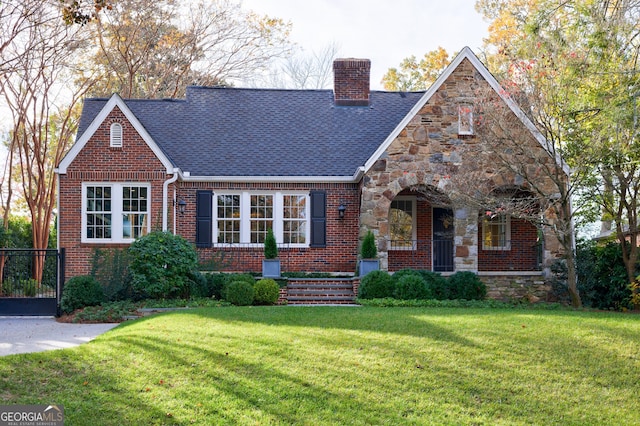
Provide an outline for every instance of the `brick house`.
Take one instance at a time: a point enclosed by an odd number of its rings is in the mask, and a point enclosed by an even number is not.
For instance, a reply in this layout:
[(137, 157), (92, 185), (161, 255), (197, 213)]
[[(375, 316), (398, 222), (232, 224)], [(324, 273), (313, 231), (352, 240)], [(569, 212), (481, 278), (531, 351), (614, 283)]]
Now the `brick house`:
[[(516, 105), (502, 97), (499, 84), (469, 48), (464, 48), (427, 92), (410, 93), (369, 91), (369, 60), (339, 59), (334, 62), (335, 90), (288, 90), (188, 87), (185, 99), (142, 100), (121, 98), (116, 94), (107, 99), (85, 100), (76, 143), (58, 166), (59, 192), (58, 245), (67, 251), (67, 277), (89, 273), (94, 248), (125, 247), (136, 238), (158, 228), (184, 236), (196, 245), (202, 261), (212, 261), (222, 270), (260, 272), (263, 242), (267, 228), (272, 227), (278, 241), (283, 271), (355, 273), (360, 241), (368, 229), (376, 236), (381, 268), (392, 272), (408, 267), (443, 272), (474, 271), (488, 284), (490, 297), (546, 296), (549, 292), (548, 267), (562, 252), (554, 236), (523, 220), (506, 217), (488, 219), (476, 208), (462, 204), (447, 192), (446, 177), (440, 171), (442, 165), (458, 161), (465, 144), (476, 143), (473, 127), (473, 103), (479, 86), (490, 88), (504, 100), (531, 137), (522, 143), (540, 144), (540, 136)], [(517, 179), (505, 176), (505, 182), (515, 185)]]

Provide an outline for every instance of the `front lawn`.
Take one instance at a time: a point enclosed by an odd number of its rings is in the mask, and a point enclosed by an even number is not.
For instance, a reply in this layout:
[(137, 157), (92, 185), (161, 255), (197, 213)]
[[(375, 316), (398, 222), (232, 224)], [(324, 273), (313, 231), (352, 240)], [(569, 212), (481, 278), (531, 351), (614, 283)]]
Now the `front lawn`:
[(128, 322), (78, 348), (0, 358), (0, 397), (4, 404), (63, 404), (68, 425), (265, 424), (362, 424), (565, 425), (640, 424), (640, 316), (628, 314), (494, 309), (331, 307), (224, 307), (172, 312)]

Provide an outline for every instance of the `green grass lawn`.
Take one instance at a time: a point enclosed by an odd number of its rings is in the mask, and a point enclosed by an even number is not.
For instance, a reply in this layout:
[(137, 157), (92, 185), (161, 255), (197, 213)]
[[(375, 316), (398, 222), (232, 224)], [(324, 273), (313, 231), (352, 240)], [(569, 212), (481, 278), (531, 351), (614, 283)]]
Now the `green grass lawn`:
[(64, 404), (66, 424), (70, 425), (251, 424), (358, 425), (381, 424), (532, 425), (583, 425), (640, 424), (640, 315), (557, 311), (432, 308), (256, 307), (224, 307), (174, 312), (128, 322), (78, 348), (0, 358), (0, 397), (4, 404)]

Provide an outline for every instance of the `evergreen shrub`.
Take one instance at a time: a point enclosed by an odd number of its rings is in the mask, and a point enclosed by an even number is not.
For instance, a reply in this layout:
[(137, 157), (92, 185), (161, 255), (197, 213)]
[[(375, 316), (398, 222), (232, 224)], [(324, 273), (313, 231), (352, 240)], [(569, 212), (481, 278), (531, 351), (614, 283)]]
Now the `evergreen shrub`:
[(226, 301), (234, 305), (239, 306), (246, 306), (251, 305), (254, 299), (254, 290), (253, 286), (245, 281), (232, 281), (226, 286), (225, 297)]
[(395, 298), (403, 300), (413, 300), (430, 299), (431, 297), (430, 291), (427, 288), (426, 283), (420, 274), (416, 273), (414, 274), (405, 274), (396, 281), (393, 295)]
[(278, 302), (280, 287), (276, 281), (272, 279), (266, 278), (268, 279), (261, 279), (256, 282), (254, 286), (254, 304), (261, 305), (272, 305)]
[(84, 276), (77, 276), (72, 278), (65, 284), (62, 295), (60, 304), (62, 312), (69, 314), (75, 310), (89, 306), (95, 306), (101, 304), (104, 300), (104, 295), (101, 285), (92, 277), (88, 275)]
[(479, 278), (477, 275), (469, 271), (459, 271), (448, 277), (448, 286), (450, 290), (450, 298), (453, 299), (476, 300), (483, 300), (486, 296), (487, 291), (486, 286)]
[(377, 270), (369, 273), (363, 277), (359, 286), (358, 295), (359, 298), (368, 299), (392, 297), (394, 289), (394, 281), (389, 272)]

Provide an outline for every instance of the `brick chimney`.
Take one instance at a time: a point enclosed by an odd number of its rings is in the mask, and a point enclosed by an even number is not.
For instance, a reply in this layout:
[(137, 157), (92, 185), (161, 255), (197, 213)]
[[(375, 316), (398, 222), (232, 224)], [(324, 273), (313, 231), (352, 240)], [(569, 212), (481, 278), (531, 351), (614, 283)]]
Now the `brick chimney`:
[(369, 104), (370, 82), (370, 60), (366, 59), (345, 58), (334, 60), (333, 66), (334, 72), (334, 100), (336, 105), (345, 106), (366, 106)]

